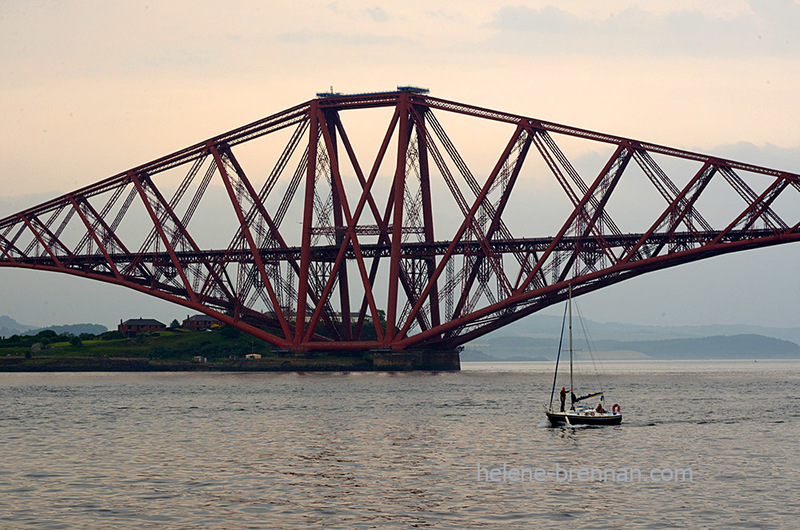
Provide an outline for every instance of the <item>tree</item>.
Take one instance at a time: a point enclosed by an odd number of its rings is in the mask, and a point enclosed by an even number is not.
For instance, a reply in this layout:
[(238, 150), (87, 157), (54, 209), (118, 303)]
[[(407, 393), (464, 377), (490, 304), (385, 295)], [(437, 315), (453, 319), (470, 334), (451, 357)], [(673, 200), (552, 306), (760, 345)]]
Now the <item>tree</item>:
[(125, 335), (120, 332), (116, 330), (112, 330), (114, 331), (109, 331), (104, 333), (99, 336), (100, 340), (107, 340), (124, 339)]
[(173, 319), (169, 326), (170, 329), (176, 329), (180, 327), (180, 324), (178, 320), (177, 319)]
[(70, 345), (75, 346), (83, 346), (82, 341), (80, 337), (79, 336), (71, 335), (73, 336), (69, 337), (69, 341)]
[(230, 326), (226, 325), (221, 328), (220, 334), (226, 339), (230, 340), (238, 338), (242, 334), (237, 328)]
[(42, 330), (36, 334), (36, 337), (42, 339), (46, 339), (49, 341), (53, 341), (53, 339), (57, 339), (58, 336), (56, 332), (52, 330)]

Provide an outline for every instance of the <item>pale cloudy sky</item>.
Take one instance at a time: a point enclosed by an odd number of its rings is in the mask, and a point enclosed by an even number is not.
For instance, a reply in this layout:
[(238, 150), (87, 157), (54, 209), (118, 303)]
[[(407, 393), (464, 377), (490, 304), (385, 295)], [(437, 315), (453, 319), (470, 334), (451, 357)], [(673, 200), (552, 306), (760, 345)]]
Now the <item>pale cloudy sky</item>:
[[(433, 96), (800, 172), (800, 32), (800, 2), (792, 0), (638, 1), (519, 1), (511, 3), (467, 1), (345, 2), (220, 2), (190, 1), (141, 2), (0, 0), (0, 160), (0, 217), (309, 99), (331, 86), (342, 93), (387, 90), (406, 83), (429, 87)], [(798, 325), (800, 281), (792, 278), (800, 250), (791, 245), (715, 259), (646, 276), (588, 296), (583, 308), (590, 318), (645, 323), (753, 323), (782, 326)], [(0, 311), (30, 325), (92, 321), (112, 326), (125, 310), (168, 320), (186, 311), (126, 290), (60, 276), (2, 269)], [(86, 305), (87, 298), (106, 302)]]

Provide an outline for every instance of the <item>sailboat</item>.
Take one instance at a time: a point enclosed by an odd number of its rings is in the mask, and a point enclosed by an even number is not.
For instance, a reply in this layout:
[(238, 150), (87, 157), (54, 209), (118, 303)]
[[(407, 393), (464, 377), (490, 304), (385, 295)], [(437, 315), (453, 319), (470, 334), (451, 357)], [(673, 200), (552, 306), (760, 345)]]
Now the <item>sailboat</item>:
[[(555, 394), (559, 362), (561, 353), (561, 343), (559, 346), (549, 407), (545, 407), (546, 415), (551, 426), (572, 425), (593, 425), (597, 426), (610, 425), (619, 425), (622, 420), (621, 407), (615, 403), (608, 412), (603, 406), (605, 399), (604, 392), (592, 392), (576, 398), (575, 391), (573, 369), (573, 359), (574, 355), (572, 325), (572, 288), (570, 284), (568, 301), (569, 317), (570, 386), (569, 391), (563, 386), (560, 395), (561, 408), (557, 411), (553, 407), (553, 398)], [(588, 404), (590, 400), (599, 400), (599, 405), (595, 408)]]

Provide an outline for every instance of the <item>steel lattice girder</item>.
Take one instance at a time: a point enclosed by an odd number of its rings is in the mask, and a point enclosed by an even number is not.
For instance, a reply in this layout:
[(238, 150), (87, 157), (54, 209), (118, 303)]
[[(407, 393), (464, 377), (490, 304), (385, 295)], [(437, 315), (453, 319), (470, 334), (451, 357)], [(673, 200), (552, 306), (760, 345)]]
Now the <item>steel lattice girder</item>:
[[(731, 252), (789, 242), (800, 238), (800, 176), (790, 173), (397, 90), (393, 92), (318, 98), (0, 220), (0, 265), (62, 272), (125, 286), (200, 311), (288, 350), (450, 349), (564, 299), (570, 284), (576, 296), (654, 270)], [(512, 227), (521, 180), (528, 177), (534, 159), (556, 180), (568, 205), (555, 237), (536, 234), (537, 226)], [(480, 177), (470, 168), (441, 120), (450, 115), (471, 121), (478, 136), (488, 124), (503, 125), (507, 131), (493, 167)], [(662, 204), (632, 230), (620, 230), (612, 204), (621, 183), (635, 171)], [(206, 231), (192, 228), (196, 212), (215, 185), (224, 192), (231, 221), (225, 248), (201, 244)], [(366, 154), (342, 119), (344, 113), (390, 110), (377, 148)], [(591, 181), (586, 181), (561, 146), (571, 138), (605, 147), (610, 155)], [(240, 155), (247, 145), (282, 135), (289, 138), (269, 161), (272, 170), (253, 169)], [(703, 198), (729, 192), (739, 204), (725, 216), (708, 221)], [(664, 167), (674, 161), (694, 163), (691, 173), (679, 186)], [(133, 237), (125, 230), (132, 224), (147, 229)], [(788, 200), (791, 217), (775, 206)]]

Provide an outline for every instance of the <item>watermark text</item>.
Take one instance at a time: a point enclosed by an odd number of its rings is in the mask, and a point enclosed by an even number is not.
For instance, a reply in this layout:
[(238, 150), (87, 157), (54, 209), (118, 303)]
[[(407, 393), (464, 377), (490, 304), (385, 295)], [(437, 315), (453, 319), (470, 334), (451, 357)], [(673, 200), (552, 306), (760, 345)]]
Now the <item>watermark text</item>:
[(611, 467), (601, 468), (569, 467), (556, 463), (554, 468), (510, 466), (506, 463), (496, 467), (484, 466), (478, 463), (476, 478), (477, 482), (551, 482), (560, 483), (583, 482), (659, 483), (686, 482), (693, 482), (693, 473), (691, 468), (676, 467), (654, 468), (644, 469), (636, 467)]

